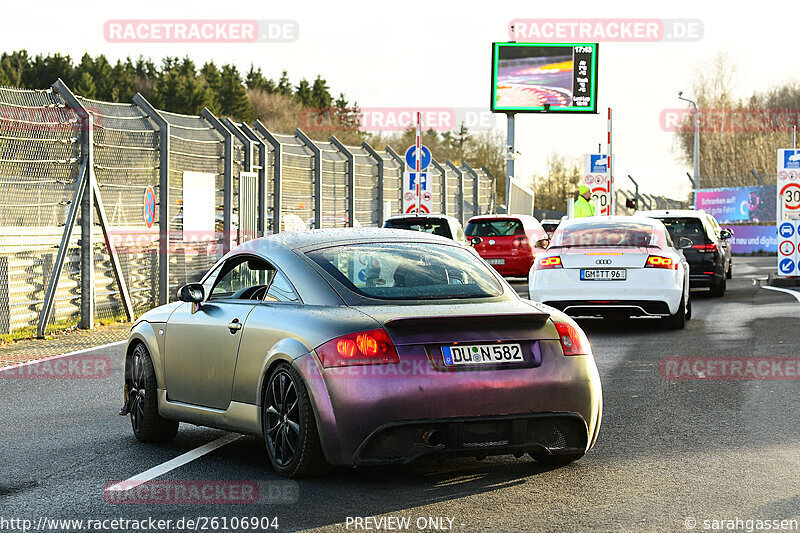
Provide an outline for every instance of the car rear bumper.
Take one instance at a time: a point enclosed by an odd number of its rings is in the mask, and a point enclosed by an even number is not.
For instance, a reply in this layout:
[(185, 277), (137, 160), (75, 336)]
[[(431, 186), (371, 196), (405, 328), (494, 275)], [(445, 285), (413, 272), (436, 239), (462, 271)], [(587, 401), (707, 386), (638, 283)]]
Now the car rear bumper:
[(570, 301), (547, 301), (541, 302), (560, 310), (573, 317), (608, 317), (635, 316), (642, 317), (653, 316), (662, 317), (671, 314), (667, 302), (651, 300), (634, 300)]
[(711, 287), (717, 280), (717, 278), (721, 278), (721, 276), (717, 276), (713, 274), (691, 274), (690, 277), (690, 286), (694, 288), (695, 287)]
[(450, 455), (482, 456), (508, 454), (537, 453), (549, 455), (583, 454), (586, 450), (588, 435), (587, 425), (582, 416), (576, 413), (538, 413), (512, 415), (406, 421), (385, 424), (377, 429), (362, 442), (355, 454), (354, 464), (361, 465), (408, 463), (424, 455)]
[[(497, 370), (435, 370), (423, 346), (397, 346), (401, 364), (364, 366), (335, 369), (324, 369), (313, 352), (295, 361), (312, 396), (321, 440), (327, 459), (334, 464), (347, 465), (395, 462), (404, 463), (427, 453), (482, 455), (531, 451), (539, 453), (572, 453), (576, 447), (584, 451), (593, 445), (600, 423), (602, 407), (602, 395), (598, 373), (592, 356), (564, 356), (558, 340), (541, 340), (539, 345), (542, 356), (542, 365), (529, 368), (512, 368)], [(583, 435), (577, 439), (574, 432), (558, 446), (541, 435), (552, 435), (547, 431), (566, 431), (561, 425), (564, 418), (583, 420)], [(424, 440), (426, 432), (436, 430), (443, 440), (432, 445)], [(402, 451), (393, 438), (404, 442)], [(482, 441), (473, 435), (485, 435)], [(564, 421), (564, 427), (575, 422)], [(503, 437), (513, 430), (510, 438)]]
[(504, 276), (513, 276), (526, 277), (534, 261), (534, 256), (530, 255), (519, 255), (515, 256), (507, 255), (488, 255), (481, 255), (488, 262), (492, 259), (502, 259), (506, 262), (501, 265), (489, 263), (498, 273)]
[(617, 315), (640, 316), (665, 316), (677, 313), (684, 290), (682, 274), (676, 270), (664, 270), (648, 269), (628, 270), (628, 279), (624, 281), (577, 281), (577, 269), (553, 269), (541, 271), (532, 271), (529, 281), (529, 293), (532, 300), (538, 301), (559, 309), (572, 316), (600, 316)]

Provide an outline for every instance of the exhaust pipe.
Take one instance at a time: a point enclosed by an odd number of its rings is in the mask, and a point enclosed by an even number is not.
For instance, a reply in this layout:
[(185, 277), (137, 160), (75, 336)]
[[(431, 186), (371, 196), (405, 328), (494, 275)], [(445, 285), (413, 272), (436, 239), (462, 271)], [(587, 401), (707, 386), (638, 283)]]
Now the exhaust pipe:
[(440, 431), (435, 429), (433, 429), (425, 432), (422, 436), (423, 441), (427, 446), (436, 447), (442, 444), (442, 437)]

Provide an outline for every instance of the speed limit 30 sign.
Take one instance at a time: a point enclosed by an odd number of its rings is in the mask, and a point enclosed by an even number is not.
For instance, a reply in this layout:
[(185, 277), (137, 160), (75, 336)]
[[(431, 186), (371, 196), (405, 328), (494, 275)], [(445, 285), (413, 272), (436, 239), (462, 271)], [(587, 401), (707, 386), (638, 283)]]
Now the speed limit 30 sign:
[(782, 221), (800, 217), (800, 149), (778, 149), (777, 160), (777, 220), (779, 224)]

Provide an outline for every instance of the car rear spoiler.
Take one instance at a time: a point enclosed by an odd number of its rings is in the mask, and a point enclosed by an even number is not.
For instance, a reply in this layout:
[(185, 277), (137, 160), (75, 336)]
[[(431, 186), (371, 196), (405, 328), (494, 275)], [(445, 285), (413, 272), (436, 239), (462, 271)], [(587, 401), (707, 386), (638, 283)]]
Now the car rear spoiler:
[(538, 325), (548, 320), (551, 314), (536, 312), (529, 313), (508, 313), (485, 315), (430, 316), (420, 317), (394, 318), (386, 321), (385, 326), (392, 328), (414, 328), (434, 325), (443, 327), (452, 326), (472, 327), (477, 326), (489, 327), (496, 326), (502, 326), (511, 327), (515, 326)]

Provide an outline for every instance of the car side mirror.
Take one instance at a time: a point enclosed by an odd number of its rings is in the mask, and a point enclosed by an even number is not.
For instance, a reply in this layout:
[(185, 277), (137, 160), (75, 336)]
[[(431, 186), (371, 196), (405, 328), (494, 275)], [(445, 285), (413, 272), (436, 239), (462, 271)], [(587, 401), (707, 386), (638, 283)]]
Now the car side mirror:
[(480, 237), (473, 237), (469, 239), (469, 241), (471, 244), (473, 246), (481, 244), (483, 241), (484, 240)]
[(200, 308), (200, 304), (204, 299), (204, 289), (202, 283), (190, 283), (181, 287), (178, 292), (178, 297), (180, 301), (194, 304), (192, 305), (192, 313), (194, 313)]
[(725, 228), (727, 229), (722, 229), (720, 232), (720, 238), (724, 239), (728, 239), (732, 237), (733, 233), (733, 229)]
[(678, 248), (681, 249), (685, 249), (689, 248), (693, 245), (693, 241), (691, 239), (684, 237), (680, 237), (678, 241)]
[(551, 241), (549, 240), (551, 239), (544, 238), (546, 239), (541, 239), (535, 242), (534, 244), (534, 248), (542, 249), (546, 249), (549, 245)]

